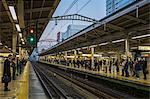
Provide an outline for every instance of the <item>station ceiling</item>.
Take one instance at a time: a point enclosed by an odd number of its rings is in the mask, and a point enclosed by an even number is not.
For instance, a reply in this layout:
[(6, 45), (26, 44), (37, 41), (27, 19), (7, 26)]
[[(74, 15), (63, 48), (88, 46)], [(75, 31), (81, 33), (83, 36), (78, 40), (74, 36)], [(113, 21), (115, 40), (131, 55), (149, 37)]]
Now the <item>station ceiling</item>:
[[(12, 37), (13, 33), (16, 33), (15, 23), (19, 23), (21, 29), (24, 30), (28, 27), (32, 27), (35, 28), (35, 24), (37, 20), (38, 22), (38, 31), (37, 36), (38, 34), (38, 39), (39, 39), (42, 33), (52, 16), (60, 1), (61, 0), (1, 0), (0, 3), (0, 39), (3, 44), (3, 45), (7, 45), (10, 48), (12, 48)], [(16, 13), (18, 18), (18, 22), (14, 21), (13, 20), (11, 16), (10, 12), (8, 8), (9, 5), (13, 5), (15, 8)], [(25, 40), (28, 34), (28, 31), (23, 31), (23, 36)], [(19, 37), (17, 41), (19, 45)]]
[[(150, 7), (150, 3), (148, 0), (144, 0), (142, 1), (137, 3), (129, 6), (123, 9), (122, 9), (115, 13), (100, 20), (99, 19), (99, 23), (95, 24), (93, 24), (77, 33), (64, 41), (41, 53), (40, 55), (44, 55), (48, 54), (57, 53), (70, 50), (86, 47), (88, 46), (89, 47), (92, 45), (97, 45), (100, 46), (98, 47), (95, 49), (101, 51), (106, 51), (111, 50), (109, 51), (116, 50), (124, 50), (124, 42), (118, 43), (113, 44), (112, 41), (129, 38), (130, 40), (130, 46), (147, 45), (149, 45), (150, 47), (150, 37), (148, 37), (140, 39), (132, 39), (132, 37), (133, 37), (150, 34), (150, 10), (149, 12)], [(110, 43), (105, 46), (101, 46), (98, 45), (101, 44), (101, 43), (105, 43), (108, 42)]]

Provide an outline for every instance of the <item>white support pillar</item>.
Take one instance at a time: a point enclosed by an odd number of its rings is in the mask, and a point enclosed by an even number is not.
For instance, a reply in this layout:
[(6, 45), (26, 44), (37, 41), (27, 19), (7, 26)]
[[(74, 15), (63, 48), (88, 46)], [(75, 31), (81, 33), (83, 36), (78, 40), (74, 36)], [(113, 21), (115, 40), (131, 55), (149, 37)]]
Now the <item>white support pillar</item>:
[(13, 45), (12, 43), (12, 48), (13, 52), (16, 52), (17, 38), (17, 34), (18, 33), (14, 32), (12, 37), (12, 41)]
[(125, 53), (127, 57), (129, 53), (129, 39), (127, 39), (129, 38), (125, 39)]
[(78, 51), (74, 50), (74, 57), (75, 55), (74, 59), (76, 62), (77, 58), (77, 52)]
[[(22, 59), (22, 49), (23, 48), (19, 47), (19, 59)], [(19, 46), (21, 46), (20, 43)]]
[(94, 47), (92, 47), (91, 50), (91, 68), (94, 68)]
[(65, 59), (67, 62), (67, 51), (65, 51)]
[(58, 56), (58, 63), (60, 64), (61, 53), (59, 53)]

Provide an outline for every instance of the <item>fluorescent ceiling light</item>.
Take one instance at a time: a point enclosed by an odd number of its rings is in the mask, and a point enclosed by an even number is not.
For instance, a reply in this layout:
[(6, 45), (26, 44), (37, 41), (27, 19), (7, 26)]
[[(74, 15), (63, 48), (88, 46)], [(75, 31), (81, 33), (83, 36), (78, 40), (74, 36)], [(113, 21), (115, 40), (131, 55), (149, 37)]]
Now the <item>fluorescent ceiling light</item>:
[(81, 48), (77, 48), (76, 50), (81, 50)]
[(82, 49), (87, 49), (89, 47), (82, 47)]
[(8, 48), (8, 46), (5, 46), (5, 48)]
[(24, 39), (21, 39), (22, 42), (24, 42)]
[(106, 52), (110, 54), (116, 53), (114, 52)]
[(133, 49), (138, 49), (138, 47), (131, 47), (130, 49), (135, 50)]
[(105, 45), (109, 44), (108, 43), (108, 42), (99, 44), (100, 46)]
[(1, 43), (0, 41), (0, 45), (4, 45)]
[(94, 45), (90, 46), (90, 48), (95, 47), (97, 47), (97, 45)]
[(132, 39), (137, 39), (141, 38), (148, 37), (150, 36), (150, 34), (145, 34), (147, 35), (135, 36), (137, 37), (132, 37)]
[(25, 44), (25, 42), (22, 42), (22, 44)]
[(22, 33), (19, 33), (20, 38), (22, 38)]
[(19, 24), (16, 24), (16, 28), (18, 32), (22, 32), (21, 31)]
[(116, 43), (120, 42), (125, 41), (125, 39), (122, 39), (118, 40), (112, 41), (112, 43)]
[(13, 20), (17, 20), (16, 12), (15, 11), (14, 6), (9, 6), (9, 9), (11, 13)]
[(66, 52), (71, 52), (73, 50), (70, 50)]

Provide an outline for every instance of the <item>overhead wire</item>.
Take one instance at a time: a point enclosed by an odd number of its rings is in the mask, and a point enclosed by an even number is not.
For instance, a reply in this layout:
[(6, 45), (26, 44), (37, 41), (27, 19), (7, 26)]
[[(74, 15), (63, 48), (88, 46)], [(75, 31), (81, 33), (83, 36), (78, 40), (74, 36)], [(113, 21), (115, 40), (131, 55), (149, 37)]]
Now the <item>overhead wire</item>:
[[(79, 0), (74, 0), (70, 5), (65, 11), (63, 15), (67, 14), (72, 8)], [(47, 39), (47, 38), (49, 34), (50, 33), (53, 32), (54, 28), (55, 30), (56, 25), (55, 25), (51, 28), (50, 32), (47, 34), (45, 39)], [(62, 29), (62, 25), (61, 28), (58, 30)]]
[[(74, 0), (72, 3), (64, 13), (63, 15), (67, 14), (74, 6), (79, 0)], [(65, 26), (66, 26), (68, 22), (67, 22), (62, 25), (61, 26), (58, 30), (60, 30)]]
[(88, 0), (76, 13), (78, 13), (84, 8), (92, 1), (90, 0)]
[[(83, 7), (84, 9), (91, 1), (92, 0), (88, 0), (79, 10), (77, 10), (76, 14), (80, 12), (82, 9), (83, 11)], [(62, 25), (59, 30), (60, 30), (68, 24), (66, 23)], [(76, 6), (78, 7), (78, 5)], [(76, 3), (77, 3), (77, 2), (76, 1)], [(78, 9), (79, 8), (77, 8), (77, 9)]]

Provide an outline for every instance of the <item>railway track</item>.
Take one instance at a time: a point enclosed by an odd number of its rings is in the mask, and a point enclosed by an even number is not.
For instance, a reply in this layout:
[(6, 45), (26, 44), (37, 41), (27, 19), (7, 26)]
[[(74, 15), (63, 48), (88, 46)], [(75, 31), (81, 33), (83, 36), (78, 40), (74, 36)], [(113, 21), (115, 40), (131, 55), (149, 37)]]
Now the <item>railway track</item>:
[(51, 81), (50, 77), (47, 76), (46, 73), (45, 73), (41, 70), (40, 69), (40, 68), (34, 66), (34, 69), (39, 78), (42, 83), (42, 84), (46, 90), (48, 94), (51, 99), (59, 99), (63, 98), (64, 99), (68, 99), (68, 98), (65, 93), (64, 93)]
[(39, 66), (37, 66), (34, 64), (33, 63), (33, 67), (42, 84), (44, 87), (44, 88), (46, 91), (50, 99), (85, 99), (87, 98), (76, 91), (71, 87), (65, 84), (61, 81), (54, 76), (56, 75), (53, 75), (53, 73), (49, 71), (49, 70)]
[[(117, 94), (112, 91), (103, 89), (98, 86), (95, 84), (89, 83), (89, 82), (82, 79), (78, 79), (78, 78), (76, 79), (69, 74), (65, 72), (55, 68), (51, 67), (47, 65), (40, 64), (36, 64), (34, 65), (37, 69), (37, 67), (39, 68), (45, 72), (45, 71), (50, 72), (53, 74), (54, 74), (70, 82), (83, 89), (84, 90), (85, 90), (90, 93), (94, 95), (95, 95), (96, 98), (94, 98), (92, 98), (92, 99), (96, 99), (97, 97), (97, 99), (120, 99), (124, 98), (124, 96)], [(85, 99), (88, 97), (80, 97), (79, 99), (83, 99), (85, 98)], [(73, 99), (78, 99), (76, 98), (75, 97), (73, 98), (71, 97)], [(66, 99), (70, 98), (70, 97), (66, 97)], [(91, 99), (91, 98), (88, 98), (90, 99)]]

